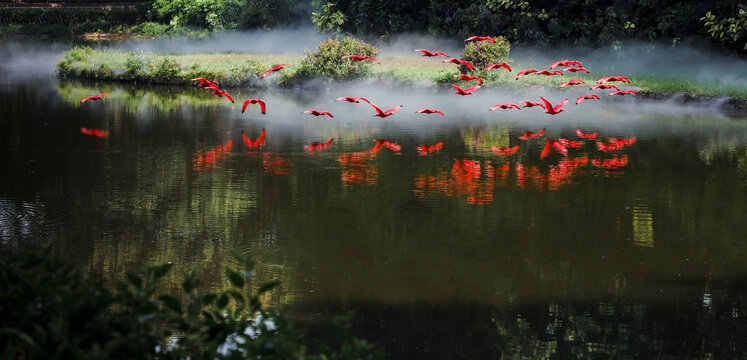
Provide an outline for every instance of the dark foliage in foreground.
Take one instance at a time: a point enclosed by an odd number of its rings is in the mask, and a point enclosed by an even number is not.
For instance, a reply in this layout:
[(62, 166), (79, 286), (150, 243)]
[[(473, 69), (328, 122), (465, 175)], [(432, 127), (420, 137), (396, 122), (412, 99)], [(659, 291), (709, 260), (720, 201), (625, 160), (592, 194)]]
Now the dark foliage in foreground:
[(262, 283), (253, 293), (249, 284), (252, 277), (253, 262), (247, 257), (237, 253), (233, 254), (239, 266), (225, 269), (231, 288), (225, 291), (204, 293), (198, 290), (200, 279), (193, 273), (185, 275), (181, 287), (183, 300), (159, 291), (160, 280), (171, 268), (170, 264), (151, 266), (137, 274), (128, 274), (126, 280), (120, 280), (114, 291), (108, 290), (101, 281), (94, 280), (76, 266), (53, 254), (48, 247), (22, 249), (19, 254), (3, 253), (0, 258), (0, 348), (4, 349), (0, 354), (2, 359), (187, 359), (218, 358), (235, 359), (255, 358), (270, 359), (374, 359), (380, 357), (371, 344), (350, 336), (350, 318), (338, 320), (338, 348), (321, 345), (310, 346), (302, 331), (293, 327), (280, 311), (264, 307), (260, 298), (279, 284), (275, 282)]

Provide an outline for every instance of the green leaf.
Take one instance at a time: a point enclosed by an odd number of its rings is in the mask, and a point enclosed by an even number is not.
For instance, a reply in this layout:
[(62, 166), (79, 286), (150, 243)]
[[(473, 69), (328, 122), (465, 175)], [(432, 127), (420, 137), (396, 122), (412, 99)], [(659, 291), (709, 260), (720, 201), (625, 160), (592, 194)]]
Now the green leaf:
[(239, 288), (243, 288), (243, 287), (245, 283), (244, 278), (238, 273), (234, 271), (227, 267), (226, 267), (225, 271), (227, 276), (229, 280), (233, 286)]
[(127, 278), (130, 283), (131, 284), (137, 288), (140, 289), (142, 288), (142, 282), (143, 282), (142, 278), (137, 275), (128, 272), (126, 275)]
[(154, 266), (149, 267), (148, 270), (152, 272), (154, 277), (156, 279), (160, 278), (166, 274), (171, 268), (174, 264), (168, 263), (160, 265)]
[(219, 309), (223, 309), (224, 308), (228, 305), (229, 299), (229, 297), (225, 294), (227, 293), (224, 293), (220, 295), (217, 300), (216, 305)]
[(273, 280), (263, 284), (259, 289), (258, 291), (258, 295), (260, 295), (271, 290), (276, 287), (281, 283), (277, 280)]
[(164, 306), (180, 314), (182, 310), (180, 301), (175, 298), (175, 297), (167, 295), (163, 295), (158, 298)]

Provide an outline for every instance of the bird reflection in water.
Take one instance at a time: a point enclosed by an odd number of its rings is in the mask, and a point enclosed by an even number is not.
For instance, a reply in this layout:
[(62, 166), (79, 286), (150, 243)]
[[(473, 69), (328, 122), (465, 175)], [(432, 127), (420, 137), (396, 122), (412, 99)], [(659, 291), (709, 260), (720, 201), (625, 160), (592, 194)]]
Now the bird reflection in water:
[(337, 160), (341, 167), (341, 179), (346, 186), (357, 184), (364, 185), (372, 185), (376, 184), (378, 176), (378, 164), (368, 162), (374, 159), (381, 150), (386, 147), (395, 152), (400, 150), (401, 146), (383, 139), (375, 139), (376, 144), (370, 149), (366, 151), (358, 152), (343, 153), (338, 156)]
[(82, 127), (80, 132), (86, 135), (98, 137), (108, 137), (110, 133), (107, 131), (98, 129), (88, 128)]
[(207, 151), (197, 151), (193, 159), (193, 169), (199, 171), (203, 171), (210, 168), (215, 167), (217, 162), (228, 157), (229, 154), (233, 145), (233, 140), (231, 140), (225, 144), (219, 144)]

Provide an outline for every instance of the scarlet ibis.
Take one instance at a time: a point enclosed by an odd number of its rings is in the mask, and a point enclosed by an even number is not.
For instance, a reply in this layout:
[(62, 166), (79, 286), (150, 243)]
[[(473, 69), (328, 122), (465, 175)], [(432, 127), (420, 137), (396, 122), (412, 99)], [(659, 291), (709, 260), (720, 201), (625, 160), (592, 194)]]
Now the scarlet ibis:
[(524, 135), (520, 136), (519, 139), (522, 140), (527, 140), (529, 139), (541, 137), (545, 133), (545, 129), (543, 127), (543, 129), (535, 133), (530, 131), (524, 131)]
[(449, 83), (457, 90), (455, 93), (463, 96), (468, 95), (472, 95), (474, 91), (475, 91), (481, 87), (479, 84), (466, 89), (463, 89), (452, 83)]
[(583, 95), (578, 97), (575, 103), (577, 105), (584, 100), (593, 99), (599, 99), (599, 96), (595, 94), (589, 94), (587, 95)]
[(464, 40), (465, 42), (470, 41), (489, 41), (494, 43), (495, 41), (496, 40), (488, 36), (471, 36)]
[(606, 82), (613, 81), (618, 81), (627, 83), (631, 82), (626, 77), (622, 76), (607, 76), (600, 78), (597, 82), (597, 84), (602, 84)]
[(518, 102), (521, 103), (525, 103), (525, 105), (521, 108), (529, 108), (537, 106), (544, 108), (544, 104), (537, 102), (533, 102), (526, 100), (522, 100)]
[(95, 95), (87, 97), (86, 97), (80, 100), (81, 103), (90, 100), (101, 100), (103, 96), (106, 96), (110, 94), (102, 93), (100, 94)]
[(306, 110), (301, 113), (307, 113), (315, 116), (319, 116), (326, 115), (330, 117), (334, 117), (332, 114), (326, 111), (322, 111), (310, 109), (311, 110)]
[(260, 78), (263, 78), (270, 73), (273, 72), (281, 70), (284, 66), (290, 65), (292, 64), (280, 64), (266, 71)]
[(215, 81), (211, 81), (203, 78), (192, 78), (194, 79), (190, 79), (190, 81), (200, 81), (199, 87), (207, 88), (208, 87), (214, 86), (220, 88), (220, 87), (219, 83)]
[(208, 88), (213, 90), (213, 95), (221, 96), (225, 97), (233, 103), (234, 103), (234, 99), (225, 91), (216, 86), (210, 86), (206, 88)]
[(520, 145), (515, 145), (517, 146), (509, 147), (505, 147), (501, 148), (495, 147), (491, 147), (491, 149), (495, 155), (505, 156), (512, 155), (518, 152)]
[(445, 114), (441, 111), (436, 109), (424, 108), (423, 108), (418, 110), (417, 109), (416, 113), (431, 114), (435, 113), (439, 114), (443, 116)]
[(313, 153), (313, 151), (317, 150), (321, 150), (329, 148), (333, 142), (333, 139), (329, 139), (328, 141), (324, 143), (316, 142), (317, 141), (312, 142), (305, 146), (304, 147), (309, 153)]
[(505, 69), (510, 72), (512, 71), (510, 67), (507, 63), (503, 62), (505, 63), (495, 63), (491, 64), (486, 67), (485, 71), (488, 71), (492, 69), (501, 67)]
[(263, 100), (259, 99), (253, 99), (247, 99), (243, 104), (242, 108), (242, 112), (243, 114), (249, 104), (255, 104), (255, 103), (260, 105), (261, 112), (262, 114), (266, 114), (266, 104)]
[(555, 75), (564, 75), (562, 71), (558, 70), (543, 70), (535, 72), (540, 75), (544, 75), (548, 76)]
[(347, 56), (342, 56), (342, 58), (349, 58), (356, 61), (373, 60), (371, 61), (379, 62), (377, 59), (369, 56), (349, 55), (345, 55)]
[(86, 135), (100, 137), (108, 137), (109, 135), (109, 131), (108, 131), (97, 129), (81, 127), (81, 132)]
[(418, 146), (417, 146), (416, 150), (417, 150), (420, 156), (425, 156), (429, 154), (439, 150), (443, 148), (444, 142), (440, 142), (433, 145), (426, 145), (422, 144)]
[(518, 105), (512, 104), (497, 104), (493, 106), (492, 106), (489, 111), (492, 111), (498, 109), (498, 108), (503, 109), (512, 109), (510, 108), (519, 109), (520, 111), (520, 107)]
[(572, 85), (576, 85), (585, 84), (585, 82), (579, 79), (572, 79), (572, 80), (565, 82), (564, 82), (559, 85), (559, 89), (560, 88)]
[(465, 60), (455, 59), (457, 58), (452, 58), (450, 59), (441, 61), (443, 62), (447, 62), (454, 63), (454, 64), (467, 66), (469, 69), (474, 70), (475, 67), (474, 66), (471, 62)]
[(568, 103), (568, 98), (559, 103), (555, 106), (553, 107), (551, 103), (546, 99), (542, 97), (541, 96), (541, 100), (544, 102), (545, 106), (546, 113), (553, 115), (557, 114), (563, 111), (566, 111), (562, 108)]
[(632, 95), (637, 94), (637, 92), (633, 90), (625, 90), (621, 91), (614, 91), (606, 95), (609, 95), (607, 96), (620, 95)]
[(517, 73), (516, 80), (527, 74), (534, 73), (538, 73), (539, 71), (535, 69), (527, 69), (529, 70), (524, 70)]
[(615, 91), (619, 91), (619, 89), (617, 86), (610, 84), (594, 84), (590, 89), (590, 90), (599, 89), (614, 89)]
[(581, 71), (581, 72), (590, 73), (590, 71), (584, 68), (580, 67), (567, 67), (563, 69), (562, 70), (562, 71), (566, 71), (573, 72), (573, 73)]
[(376, 110), (377, 114), (372, 115), (375, 116), (383, 118), (393, 115), (394, 112), (402, 108), (403, 106), (401, 105), (391, 108), (385, 111), (383, 111), (378, 107), (372, 103), (368, 103)]
[(562, 145), (558, 140), (554, 139), (547, 139), (545, 147), (540, 155), (540, 159), (543, 159), (548, 156), (553, 149), (565, 156), (568, 154), (567, 148)]
[(475, 75), (459, 74), (460, 75), (455, 75), (454, 77), (464, 81), (476, 80), (481, 83), (483, 83), (483, 81), (480, 77)]
[(264, 128), (261, 131), (260, 136), (255, 140), (251, 140), (242, 129), (242, 138), (245, 144), (248, 148), (256, 148), (262, 145), (264, 145), (266, 137), (266, 132)]
[(558, 66), (576, 66), (580, 67), (583, 65), (579, 62), (574, 60), (562, 60), (551, 64), (550, 69), (553, 69)]
[(346, 101), (352, 103), (360, 103), (361, 100), (366, 102), (369, 103), (370, 103), (370, 101), (363, 97), (355, 97), (343, 96), (345, 97), (341, 97), (334, 100), (337, 101)]
[(416, 49), (415, 52), (419, 51), (423, 53), (422, 57), (423, 56), (431, 57), (436, 56), (440, 56), (449, 57), (448, 55), (442, 52), (429, 51), (424, 49)]
[(599, 133), (597, 132), (589, 133), (585, 133), (580, 130), (581, 129), (576, 129), (575, 132), (578, 136), (587, 140), (595, 140), (598, 136)]

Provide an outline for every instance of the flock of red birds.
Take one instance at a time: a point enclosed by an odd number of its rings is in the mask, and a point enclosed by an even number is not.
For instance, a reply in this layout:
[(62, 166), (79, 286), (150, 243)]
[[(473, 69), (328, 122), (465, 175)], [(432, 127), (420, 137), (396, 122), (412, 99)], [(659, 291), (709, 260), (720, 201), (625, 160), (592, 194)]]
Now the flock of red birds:
[[(576, 128), (576, 135), (583, 140), (573, 140), (561, 138), (547, 138), (539, 159), (544, 159), (553, 151), (567, 157), (569, 149), (579, 149), (588, 141), (595, 141), (597, 149), (604, 152), (617, 150), (635, 143), (635, 138), (625, 139), (611, 138), (606, 142), (597, 140), (598, 132), (588, 133)], [(548, 76), (562, 76), (567, 72), (573, 73), (580, 72), (589, 73), (578, 60), (562, 60), (551, 64), (548, 70), (527, 69), (517, 72), (516, 81), (527, 74), (534, 74)], [(569, 100), (565, 99), (556, 105), (541, 96), (538, 101), (522, 100), (517, 104), (511, 103), (497, 104), (491, 107), (489, 111), (501, 109), (518, 109), (537, 107), (542, 108), (546, 114), (555, 115), (564, 112)], [(637, 94), (635, 90), (621, 90), (610, 82), (630, 83), (625, 76), (603, 76), (589, 90), (613, 90), (608, 96)], [(221, 144), (210, 150), (198, 154), (199, 167), (206, 166), (225, 155), (233, 147), (233, 140), (225, 145)], [(375, 139), (376, 145), (370, 150), (359, 153), (348, 154), (347, 162), (369, 158), (385, 147), (398, 152), (401, 146), (382, 139)], [(334, 100), (355, 103), (364, 102), (371, 106), (375, 112), (372, 116), (384, 118), (394, 115), (396, 111), (403, 109), (402, 105), (383, 110), (366, 98), (343, 96)], [(457, 94), (463, 96), (471, 95), (481, 88), (483, 81), (478, 75), (460, 74), (454, 77), (462, 81), (478, 81), (476, 85), (466, 88), (451, 83)], [(198, 87), (211, 90), (215, 96), (224, 97), (233, 103), (234, 99), (217, 82), (201, 78), (195, 78), (191, 81), (199, 81)], [(470, 69), (476, 68), (470, 62), (450, 57), (446, 53), (421, 49), (415, 49), (426, 57), (442, 56), (450, 59), (442, 61), (466, 66)], [(265, 143), (266, 133), (264, 128), (256, 139), (251, 139), (242, 131), (242, 138), (247, 148), (257, 148)], [(445, 143), (440, 142), (433, 145), (420, 144), (417, 148), (419, 155), (427, 155), (440, 150)], [(304, 147), (307, 152), (312, 153), (329, 148), (334, 141), (330, 138), (326, 143), (312, 142)], [(253, 98), (244, 100), (242, 108), (243, 114), (251, 104), (258, 104), (262, 114), (266, 114), (267, 106), (265, 100)], [(509, 156), (517, 153), (521, 145), (502, 148), (491, 148), (494, 154), (500, 156)], [(545, 129), (535, 132), (525, 131), (519, 140), (527, 140), (543, 137)], [(81, 133), (101, 137), (109, 136), (108, 132), (102, 130), (82, 128)], [(485, 72), (501, 68), (509, 72), (513, 71), (508, 63), (495, 63), (487, 66)], [(366, 61), (379, 62), (375, 57), (352, 55), (342, 56), (353, 61)], [(584, 85), (584, 81), (578, 78), (560, 83), (559, 88)], [(309, 115), (334, 117), (331, 112), (313, 109), (301, 112)], [(576, 106), (585, 100), (600, 99), (598, 94), (588, 94), (577, 97), (575, 101)], [(439, 109), (423, 108), (415, 111), (416, 113), (446, 115)], [(279, 64), (263, 73), (260, 78), (281, 70), (290, 64)], [(472, 36), (464, 41), (495, 41), (494, 39), (484, 36)], [(98, 94), (81, 99), (81, 103), (90, 100), (100, 100), (108, 94)], [(563, 66), (561, 70), (554, 69)], [(612, 163), (610, 166), (620, 166)]]

